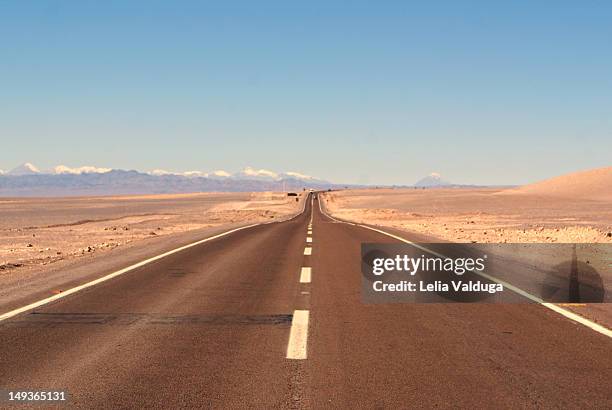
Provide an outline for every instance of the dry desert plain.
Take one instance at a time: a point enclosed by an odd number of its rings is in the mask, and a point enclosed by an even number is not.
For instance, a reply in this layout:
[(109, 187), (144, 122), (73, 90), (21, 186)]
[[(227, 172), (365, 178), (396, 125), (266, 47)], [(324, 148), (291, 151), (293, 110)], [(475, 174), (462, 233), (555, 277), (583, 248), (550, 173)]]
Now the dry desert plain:
[(488, 243), (612, 243), (612, 166), (563, 176), (517, 188), (506, 189), (494, 188), (364, 189), (333, 192), (324, 196), (327, 208), (336, 217), (357, 222), (386, 226), (436, 237), (446, 241)]
[[(322, 196), (326, 208), (335, 217), (360, 223), (390, 227), (403, 231), (414, 232), (442, 241), (472, 243), (612, 243), (612, 167), (575, 173), (520, 187), (503, 189), (495, 188), (368, 189), (329, 192)], [(612, 329), (612, 304), (607, 303), (591, 304), (565, 304), (566, 308)], [(609, 266), (600, 269), (602, 279), (608, 289), (612, 280), (612, 271)], [(554, 255), (539, 255), (543, 260)]]
[(284, 193), (263, 192), (259, 193), (199, 193), (189, 194), (59, 198), (0, 198), (0, 284), (4, 285), (0, 297), (11, 288), (10, 283), (44, 277), (48, 271), (61, 269), (70, 270), (76, 261), (86, 262), (93, 259), (117, 254), (133, 248), (153, 248), (163, 242), (178, 243), (231, 227), (266, 221), (278, 220), (297, 213), (301, 204)]

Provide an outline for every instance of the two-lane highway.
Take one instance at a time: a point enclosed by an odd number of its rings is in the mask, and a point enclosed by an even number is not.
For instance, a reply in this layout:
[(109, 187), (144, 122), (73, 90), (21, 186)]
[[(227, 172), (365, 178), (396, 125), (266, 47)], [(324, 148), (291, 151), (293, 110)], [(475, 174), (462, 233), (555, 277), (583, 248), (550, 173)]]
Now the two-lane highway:
[(317, 197), (311, 195), (302, 214), (288, 221), (251, 227), (190, 247), (73, 294), (0, 322), (0, 389), (67, 389), (71, 406), (84, 408), (149, 407), (311, 408), (450, 407), (612, 407), (612, 339), (537, 305), (502, 305), (414, 304), (368, 305), (361, 302), (360, 243), (397, 241), (393, 238), (365, 228), (332, 220), (321, 211)]

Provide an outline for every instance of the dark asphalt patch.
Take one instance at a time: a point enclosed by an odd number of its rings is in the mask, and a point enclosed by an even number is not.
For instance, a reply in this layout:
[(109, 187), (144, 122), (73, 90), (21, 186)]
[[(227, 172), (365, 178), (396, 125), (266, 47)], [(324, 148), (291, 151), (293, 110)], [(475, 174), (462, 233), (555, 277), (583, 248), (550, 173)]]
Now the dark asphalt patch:
[(5, 323), (0, 326), (11, 327), (41, 327), (46, 328), (67, 325), (107, 325), (120, 326), (138, 324), (143, 325), (287, 325), (291, 324), (293, 314), (263, 315), (169, 315), (134, 313), (42, 313), (35, 312)]

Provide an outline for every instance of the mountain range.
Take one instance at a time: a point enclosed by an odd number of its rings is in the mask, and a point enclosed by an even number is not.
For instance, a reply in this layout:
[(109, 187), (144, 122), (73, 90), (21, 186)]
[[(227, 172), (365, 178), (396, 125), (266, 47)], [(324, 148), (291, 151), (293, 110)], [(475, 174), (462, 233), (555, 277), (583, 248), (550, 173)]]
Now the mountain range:
[(52, 196), (85, 195), (146, 194), (227, 191), (267, 191), (312, 189), (326, 189), (333, 188), (334, 184), (314, 177), (295, 172), (279, 173), (263, 169), (245, 168), (239, 172), (231, 174), (225, 171), (201, 172), (202, 171), (173, 172), (159, 169), (148, 172), (102, 168), (88, 166), (75, 168), (59, 165), (48, 171), (42, 171), (30, 163), (25, 163), (5, 173), (0, 171), (0, 196)]
[[(222, 191), (227, 192), (266, 191), (292, 191), (304, 189), (324, 189), (343, 188), (347, 185), (335, 184), (321, 179), (293, 171), (281, 173), (264, 169), (258, 169), (247, 167), (238, 172), (232, 173), (222, 170), (208, 172), (198, 171), (175, 172), (161, 169), (156, 169), (146, 172), (89, 166), (73, 168), (63, 165), (56, 166), (49, 170), (42, 170), (30, 163), (25, 163), (7, 172), (0, 171), (0, 196), (58, 196), (87, 195), (147, 194), (170, 193), (206, 192)], [(413, 185), (403, 185), (395, 187), (438, 188), (449, 188), (474, 187), (474, 185), (458, 185), (443, 179), (439, 173), (432, 173), (418, 181)]]

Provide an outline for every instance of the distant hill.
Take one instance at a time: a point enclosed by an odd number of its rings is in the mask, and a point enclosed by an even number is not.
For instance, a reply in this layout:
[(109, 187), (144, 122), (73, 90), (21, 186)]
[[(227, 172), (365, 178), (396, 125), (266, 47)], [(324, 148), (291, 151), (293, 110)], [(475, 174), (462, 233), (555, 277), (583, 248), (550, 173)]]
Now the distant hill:
[(73, 169), (62, 166), (55, 167), (52, 171), (44, 172), (39, 170), (31, 164), (25, 164), (5, 174), (0, 174), (0, 196), (59, 196), (178, 193), (224, 191), (230, 192), (300, 190), (305, 188), (322, 189), (335, 188), (334, 184), (312, 177), (293, 172), (283, 173), (247, 168), (239, 173), (233, 174), (217, 171), (210, 174), (194, 171), (179, 174), (158, 170), (148, 173), (104, 168), (84, 167)]
[(421, 179), (414, 184), (415, 187), (449, 187), (454, 185), (447, 181), (442, 179), (440, 174), (436, 173), (431, 173), (431, 174)]
[(504, 191), (499, 194), (506, 195), (527, 194), (558, 197), (560, 198), (565, 197), (569, 198), (574, 197), (596, 200), (612, 201), (612, 167), (605, 167), (596, 169), (572, 173), (556, 177), (539, 182)]

